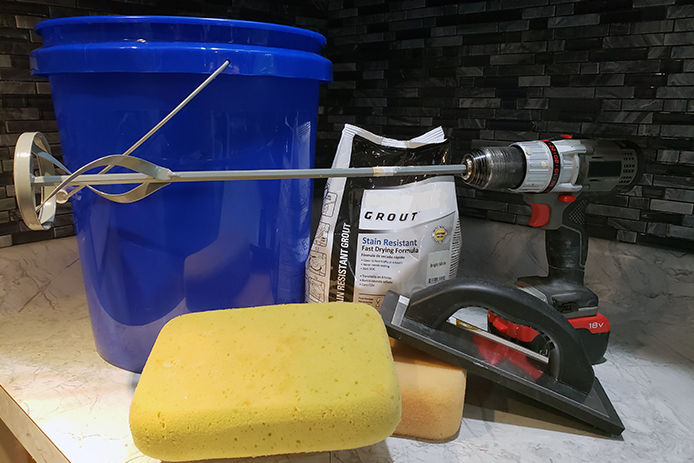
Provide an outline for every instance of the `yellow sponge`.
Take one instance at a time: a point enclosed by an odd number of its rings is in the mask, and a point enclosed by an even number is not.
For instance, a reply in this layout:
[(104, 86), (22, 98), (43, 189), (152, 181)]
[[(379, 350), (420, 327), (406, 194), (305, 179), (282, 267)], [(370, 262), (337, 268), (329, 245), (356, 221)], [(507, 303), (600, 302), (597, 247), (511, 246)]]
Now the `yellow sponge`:
[(400, 422), (401, 400), (388, 337), (378, 312), (368, 305), (353, 303), (330, 303), (326, 304), (297, 304), (193, 313), (177, 317), (165, 325), (158, 337), (140, 378), (130, 409), (130, 426), (135, 444), (145, 455), (169, 461), (238, 457), (345, 449), (373, 444), (389, 436)]

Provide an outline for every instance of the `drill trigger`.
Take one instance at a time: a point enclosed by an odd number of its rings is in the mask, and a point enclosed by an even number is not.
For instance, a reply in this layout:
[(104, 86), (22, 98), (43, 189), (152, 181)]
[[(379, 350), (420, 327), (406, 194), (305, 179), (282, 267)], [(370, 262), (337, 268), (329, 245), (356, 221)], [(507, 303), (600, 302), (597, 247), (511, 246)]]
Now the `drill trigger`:
[(531, 209), (531, 216), (528, 224), (533, 227), (541, 227), (545, 226), (549, 223), (550, 217), (550, 209), (547, 204), (535, 203), (530, 203)]

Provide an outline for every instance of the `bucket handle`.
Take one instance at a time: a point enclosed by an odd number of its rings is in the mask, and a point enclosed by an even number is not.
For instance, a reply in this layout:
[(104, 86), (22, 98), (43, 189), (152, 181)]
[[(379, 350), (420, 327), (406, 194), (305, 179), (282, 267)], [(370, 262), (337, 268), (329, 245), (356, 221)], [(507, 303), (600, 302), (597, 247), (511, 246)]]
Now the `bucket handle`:
[[(56, 203), (64, 203), (85, 186), (101, 197), (120, 203), (127, 203), (140, 200), (169, 183), (152, 183), (145, 182), (124, 193), (112, 194), (101, 191), (89, 185), (80, 185), (68, 192), (64, 189), (75, 177), (96, 167), (104, 167), (99, 174), (104, 174), (115, 166), (125, 167), (159, 180), (169, 178), (171, 171), (139, 158), (128, 158), (133, 152), (160, 129), (230, 65), (230, 60), (225, 60), (221, 65), (159, 122), (122, 154), (105, 156), (91, 162), (72, 173), (51, 154), (50, 146), (43, 134), (36, 132), (23, 133), (16, 142), (13, 168), (15, 191), (19, 211), (27, 227), (33, 230), (45, 230), (51, 228), (55, 215)], [(39, 176), (55, 176), (55, 166), (70, 174), (67, 180), (63, 181), (51, 190), (45, 184), (40, 187), (40, 202), (37, 206), (33, 172), (38, 169)]]
[[(125, 151), (121, 156), (128, 156), (166, 124), (172, 118), (190, 102), (196, 96), (222, 72), (230, 65), (230, 60), (226, 60), (194, 90), (185, 98), (170, 112), (159, 122), (153, 127), (143, 136)], [(85, 186), (79, 186), (65, 195), (61, 195), (57, 202), (63, 203), (67, 201), (70, 197), (80, 191)], [(99, 172), (103, 174), (107, 172), (115, 165), (107, 165)], [(93, 187), (86, 186), (96, 193), (98, 193)], [(55, 195), (59, 190), (57, 187), (54, 191)]]

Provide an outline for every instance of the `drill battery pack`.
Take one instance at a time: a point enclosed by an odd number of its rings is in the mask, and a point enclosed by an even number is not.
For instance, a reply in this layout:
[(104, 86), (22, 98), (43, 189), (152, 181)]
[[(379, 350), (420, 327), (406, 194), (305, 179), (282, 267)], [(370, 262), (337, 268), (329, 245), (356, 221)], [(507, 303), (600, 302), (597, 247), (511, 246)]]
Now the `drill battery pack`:
[[(603, 315), (599, 313), (589, 316), (571, 318), (567, 319), (579, 334), (589, 360), (593, 365), (601, 362), (606, 351), (610, 332), (609, 320)], [(548, 355), (551, 341), (541, 333), (529, 327), (511, 322), (489, 311), (487, 320), (489, 332), (544, 355)]]

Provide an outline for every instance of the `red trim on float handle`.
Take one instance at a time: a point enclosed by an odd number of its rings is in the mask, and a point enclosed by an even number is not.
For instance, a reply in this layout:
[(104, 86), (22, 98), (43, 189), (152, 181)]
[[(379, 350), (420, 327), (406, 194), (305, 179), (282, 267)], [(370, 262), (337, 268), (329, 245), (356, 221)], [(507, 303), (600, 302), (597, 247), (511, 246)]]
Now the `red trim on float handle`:
[(488, 322), (493, 324), (494, 328), (504, 335), (516, 339), (522, 342), (531, 342), (539, 333), (535, 330), (529, 327), (511, 322), (500, 317), (488, 311)]
[(495, 366), (504, 361), (509, 361), (523, 370), (534, 379), (537, 380), (545, 374), (543, 370), (534, 363), (530, 361), (526, 355), (510, 347), (504, 346), (482, 336), (478, 335), (473, 335), (473, 341), (482, 357), (490, 364)]

